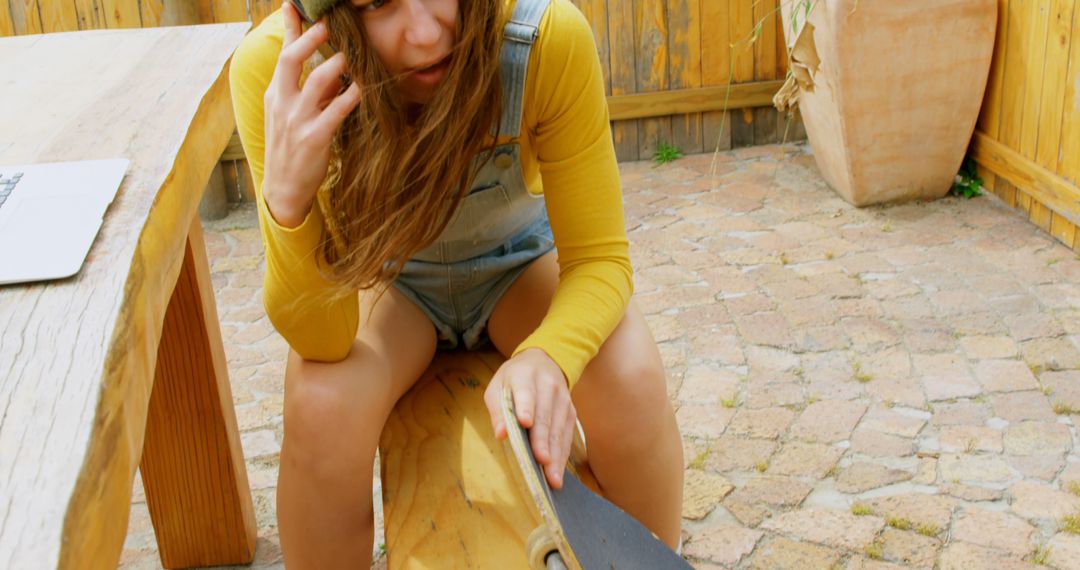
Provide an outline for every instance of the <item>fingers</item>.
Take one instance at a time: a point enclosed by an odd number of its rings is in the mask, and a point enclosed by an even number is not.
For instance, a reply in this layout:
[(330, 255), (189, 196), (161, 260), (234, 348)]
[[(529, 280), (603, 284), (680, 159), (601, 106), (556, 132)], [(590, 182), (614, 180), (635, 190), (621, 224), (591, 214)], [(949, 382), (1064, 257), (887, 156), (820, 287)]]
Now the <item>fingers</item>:
[(329, 59), (316, 67), (308, 76), (303, 85), (300, 97), (301, 104), (307, 108), (323, 109), (337, 96), (341, 94), (342, 86), (341, 76), (346, 73), (347, 63), (343, 53), (337, 52)]
[(316, 129), (327, 135), (332, 134), (359, 103), (361, 99), (361, 91), (358, 85), (353, 81), (345, 92), (335, 97), (315, 121)]
[(321, 45), (327, 41), (328, 33), (325, 22), (320, 21), (301, 34), (301, 27), (299, 17), (291, 6), (286, 3), (287, 8), (283, 8), (285, 15), (285, 37), (274, 75), (279, 84), (279, 88), (296, 90), (302, 73), (303, 63), (315, 53)]
[(549, 441), (551, 461), (546, 467), (545, 471), (550, 484), (554, 488), (558, 489), (562, 487), (563, 475), (571, 449), (574, 431), (576, 427), (576, 411), (568, 396), (564, 399), (559, 400), (554, 408), (552, 416), (552, 424)]
[(550, 465), (552, 461), (551, 447), (552, 413), (554, 405), (555, 393), (555, 386), (535, 386), (534, 401), (535, 415), (530, 431), (530, 440), (534, 455), (541, 464)]
[(506, 427), (502, 412), (503, 383), (501, 374), (496, 373), (484, 393), (484, 400), (489, 412), (494, 433), (497, 439), (502, 439), (506, 437), (507, 433)]

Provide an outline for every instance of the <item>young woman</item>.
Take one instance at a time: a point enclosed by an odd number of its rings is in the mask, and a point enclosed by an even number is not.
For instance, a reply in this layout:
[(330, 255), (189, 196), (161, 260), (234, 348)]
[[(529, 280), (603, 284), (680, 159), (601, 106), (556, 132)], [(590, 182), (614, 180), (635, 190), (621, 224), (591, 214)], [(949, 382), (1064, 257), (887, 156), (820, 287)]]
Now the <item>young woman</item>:
[[(238, 127), (254, 176), (267, 262), (264, 301), (270, 320), (291, 346), (285, 377), (284, 424), (277, 502), (281, 546), (289, 568), (363, 567), (369, 564), (373, 541), (372, 470), (381, 428), (395, 403), (423, 372), (438, 347), (474, 347), (488, 340), (507, 357), (485, 394), (496, 436), (506, 437), (498, 402), (504, 385), (510, 385), (520, 422), (531, 427), (530, 443), (552, 486), (560, 488), (576, 420), (584, 427), (591, 465), (607, 496), (674, 548), (679, 539), (683, 465), (681, 441), (668, 399), (660, 356), (643, 316), (631, 300), (632, 282), (619, 185), (600, 67), (589, 24), (568, 0), (302, 0), (306, 12), (320, 22), (303, 32), (297, 11), (288, 4), (258, 25), (232, 59), (231, 84)], [(304, 63), (326, 44), (339, 51), (307, 73)]]

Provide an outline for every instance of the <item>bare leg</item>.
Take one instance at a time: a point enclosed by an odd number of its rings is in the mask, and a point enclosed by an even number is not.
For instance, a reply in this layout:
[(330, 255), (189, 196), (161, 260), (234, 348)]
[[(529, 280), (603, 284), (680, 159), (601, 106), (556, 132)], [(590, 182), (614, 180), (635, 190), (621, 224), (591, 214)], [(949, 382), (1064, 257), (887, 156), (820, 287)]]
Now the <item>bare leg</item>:
[(362, 297), (360, 330), (347, 359), (332, 364), (306, 361), (290, 351), (285, 380), (284, 433), (277, 493), (277, 511), (282, 549), (286, 565), (291, 570), (314, 568), (366, 568), (370, 565), (374, 530), (372, 495), (373, 465), (381, 430), (393, 406), (429, 365), (437, 343), (433, 325), (419, 309), (393, 288), (375, 302)]
[[(643, 316), (632, 301), (621, 322), (585, 369), (571, 396), (585, 431), (590, 464), (607, 497), (644, 524), (673, 549), (680, 537), (683, 475), (682, 445), (673, 410), (667, 398), (665, 376), (660, 355)], [(532, 264), (500, 300), (489, 322), (489, 335), (502, 354), (509, 354), (538, 326), (546, 313), (558, 282), (558, 269), (554, 254), (548, 254)]]

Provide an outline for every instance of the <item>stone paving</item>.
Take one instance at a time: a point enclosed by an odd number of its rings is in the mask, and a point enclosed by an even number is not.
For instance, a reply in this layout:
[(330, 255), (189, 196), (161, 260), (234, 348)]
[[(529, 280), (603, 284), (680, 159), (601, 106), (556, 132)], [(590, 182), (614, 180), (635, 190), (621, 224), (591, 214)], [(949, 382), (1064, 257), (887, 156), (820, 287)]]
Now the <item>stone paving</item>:
[[(903, 568), (971, 569), (1080, 568), (1080, 453), (1077, 449), (1080, 407), (1080, 259), (992, 196), (854, 209), (832, 193), (822, 181), (806, 146), (756, 147), (685, 158), (658, 168), (647, 162), (621, 164), (636, 280), (636, 300), (647, 314), (664, 358), (686, 452), (685, 555), (697, 568), (881, 570)], [(208, 226), (206, 235), (242, 439), (258, 517), (257, 569), (282, 567), (273, 505), (281, 423), (284, 344), (268, 324), (259, 299), (263, 262), (253, 209), (247, 204)], [(160, 568), (142, 490), (137, 481), (122, 568)]]

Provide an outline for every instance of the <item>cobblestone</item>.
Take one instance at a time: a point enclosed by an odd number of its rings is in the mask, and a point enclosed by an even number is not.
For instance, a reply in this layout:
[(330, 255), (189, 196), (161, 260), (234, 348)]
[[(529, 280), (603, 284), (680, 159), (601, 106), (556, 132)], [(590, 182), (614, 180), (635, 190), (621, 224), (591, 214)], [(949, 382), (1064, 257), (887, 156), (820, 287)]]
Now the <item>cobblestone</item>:
[[(902, 567), (944, 570), (1046, 568), (1032, 563), (1036, 547), (1045, 547), (1045, 563), (1058, 570), (1080, 568), (1080, 538), (1057, 530), (1060, 516), (1080, 511), (1072, 486), (1080, 482), (1080, 456), (1073, 444), (1080, 400), (1080, 259), (992, 196), (858, 209), (847, 205), (826, 187), (804, 146), (789, 148), (784, 159), (772, 146), (720, 153), (717, 179), (709, 178), (712, 156), (690, 156), (661, 169), (646, 163), (620, 164), (638, 300), (659, 343), (686, 448), (685, 554), (699, 568), (895, 570)], [(221, 221), (206, 224), (206, 240), (243, 449), (255, 500), (258, 535), (254, 570), (282, 568), (274, 505), (281, 436), (285, 345), (264, 315), (260, 294), (265, 264), (253, 207), (246, 203)], [(143, 493), (136, 484), (121, 569), (161, 568)], [(856, 517), (846, 509), (860, 501), (876, 516)], [(873, 560), (864, 548), (870, 542), (880, 546)], [(384, 542), (379, 523), (375, 545)]]

